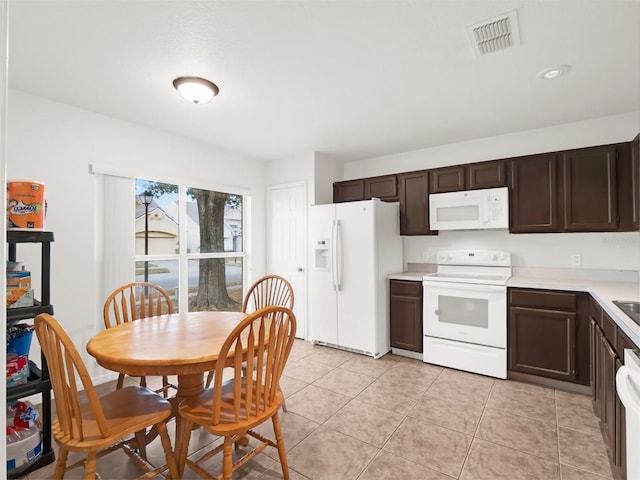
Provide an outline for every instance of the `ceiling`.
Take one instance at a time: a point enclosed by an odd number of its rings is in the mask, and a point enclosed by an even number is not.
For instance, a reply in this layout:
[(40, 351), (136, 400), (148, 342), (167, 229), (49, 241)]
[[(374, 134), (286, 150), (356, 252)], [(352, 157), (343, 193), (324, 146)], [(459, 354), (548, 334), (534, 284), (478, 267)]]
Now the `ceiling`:
[[(640, 2), (575, 0), (539, 1), (188, 1), (47, 1), (9, 0), (9, 87), (95, 112), (206, 142), (219, 148), (260, 160), (282, 159), (309, 152), (321, 152), (348, 161), (640, 110)], [(475, 58), (464, 28), (517, 9), (520, 46)], [(180, 98), (171, 85), (177, 76), (202, 76), (219, 85), (220, 93), (210, 104), (194, 106)], [(550, 81), (537, 78), (539, 71), (559, 63), (572, 66), (568, 75)]]

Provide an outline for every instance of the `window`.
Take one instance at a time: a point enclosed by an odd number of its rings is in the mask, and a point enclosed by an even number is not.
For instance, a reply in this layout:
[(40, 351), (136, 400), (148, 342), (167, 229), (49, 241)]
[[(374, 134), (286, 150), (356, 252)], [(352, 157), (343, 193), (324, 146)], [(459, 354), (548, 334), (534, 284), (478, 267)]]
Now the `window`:
[(242, 195), (150, 181), (136, 178), (135, 241), (136, 281), (148, 281), (159, 285), (168, 291), (179, 311), (240, 310), (242, 304), (245, 257), (243, 246), (244, 199)]

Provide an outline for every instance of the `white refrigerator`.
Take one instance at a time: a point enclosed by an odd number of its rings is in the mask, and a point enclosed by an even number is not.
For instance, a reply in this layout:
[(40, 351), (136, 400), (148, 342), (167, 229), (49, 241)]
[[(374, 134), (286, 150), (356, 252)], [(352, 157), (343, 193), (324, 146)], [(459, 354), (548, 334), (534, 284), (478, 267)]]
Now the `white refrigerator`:
[(402, 243), (399, 231), (399, 204), (372, 199), (364, 201), (311, 206), (309, 213), (310, 262), (309, 285), (309, 340), (315, 343), (341, 348), (372, 356), (377, 358), (390, 351), (389, 304), (389, 274), (403, 271)]

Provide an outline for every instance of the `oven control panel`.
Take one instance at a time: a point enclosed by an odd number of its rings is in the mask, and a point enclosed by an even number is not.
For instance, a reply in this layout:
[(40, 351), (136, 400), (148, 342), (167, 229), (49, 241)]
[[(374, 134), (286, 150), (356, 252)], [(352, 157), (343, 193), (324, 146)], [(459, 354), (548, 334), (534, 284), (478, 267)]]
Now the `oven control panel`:
[(437, 255), (437, 264), (442, 265), (462, 265), (485, 266), (511, 266), (511, 257), (510, 252), (489, 250), (448, 250), (446, 251), (439, 251)]

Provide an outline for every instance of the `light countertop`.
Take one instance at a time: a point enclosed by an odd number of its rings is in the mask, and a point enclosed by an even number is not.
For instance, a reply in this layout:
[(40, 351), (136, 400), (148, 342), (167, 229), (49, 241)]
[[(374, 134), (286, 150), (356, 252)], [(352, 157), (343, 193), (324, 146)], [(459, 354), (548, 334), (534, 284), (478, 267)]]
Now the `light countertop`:
[(422, 282), (424, 276), (434, 272), (422, 271), (407, 271), (405, 272), (397, 273), (389, 275), (389, 279), (399, 280), (414, 281), (418, 281)]
[[(640, 284), (636, 281), (607, 281), (595, 279), (573, 279), (558, 277), (549, 278), (542, 276), (516, 274), (507, 281), (507, 287), (514, 287), (557, 290), (588, 292), (597, 301), (604, 310), (636, 345), (640, 346), (640, 327), (619, 308), (611, 302), (615, 300), (624, 301), (640, 301)], [(415, 281), (423, 281), (423, 276), (433, 271), (407, 271), (389, 275), (389, 279)]]

